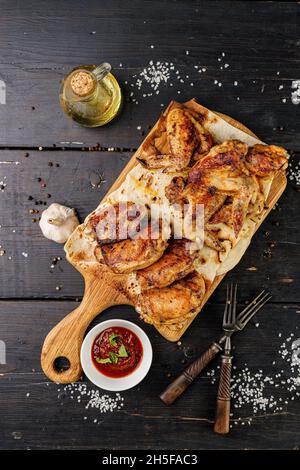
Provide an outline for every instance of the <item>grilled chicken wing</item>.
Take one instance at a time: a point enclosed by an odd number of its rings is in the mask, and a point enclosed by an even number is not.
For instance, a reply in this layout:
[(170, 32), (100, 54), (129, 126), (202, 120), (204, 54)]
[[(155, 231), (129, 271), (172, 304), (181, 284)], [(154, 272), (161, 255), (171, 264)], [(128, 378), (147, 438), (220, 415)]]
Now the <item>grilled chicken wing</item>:
[[(177, 180), (173, 181), (166, 191), (166, 196), (172, 196), (172, 202), (185, 202), (193, 205), (200, 204), (204, 204), (204, 215), (205, 223), (217, 212), (224, 203), (228, 195), (232, 195), (232, 218), (235, 235), (237, 236), (243, 224), (247, 211), (248, 206), (253, 195), (253, 190), (257, 191), (257, 184), (252, 176), (249, 175), (249, 171), (245, 164), (245, 157), (247, 153), (248, 147), (245, 143), (235, 140), (230, 140), (214, 147), (198, 162), (194, 166), (189, 173), (187, 181), (184, 188), (182, 182), (178, 185)], [(208, 245), (218, 249), (214, 236), (206, 230), (206, 241)], [(178, 186), (178, 196), (176, 201), (176, 186)]]
[(140, 297), (140, 305), (141, 317), (147, 322), (158, 325), (162, 323), (167, 324), (177, 324), (182, 322), (195, 312), (201, 306), (205, 292), (205, 283), (201, 275), (194, 272), (180, 281), (174, 283), (169, 287), (150, 289), (142, 293)]
[(232, 220), (235, 236), (237, 237), (241, 229), (245, 219), (250, 201), (258, 191), (258, 185), (256, 179), (250, 175), (245, 163), (245, 157), (249, 147), (244, 143), (236, 140), (227, 141), (215, 147), (198, 163), (194, 166), (189, 175), (189, 181), (193, 189), (199, 185), (203, 190), (203, 186), (207, 188), (223, 195), (232, 197)]
[(136, 276), (142, 291), (151, 288), (160, 288), (168, 286), (174, 282), (183, 278), (188, 274), (193, 271), (193, 261), (196, 255), (196, 250), (194, 250), (190, 241), (185, 239), (173, 240), (169, 245), (162, 257), (155, 263), (145, 269), (139, 270)]
[(98, 261), (103, 262), (113, 271), (116, 273), (129, 273), (136, 270), (144, 268), (151, 265), (157, 261), (163, 254), (169, 243), (161, 237), (161, 234), (151, 234), (151, 229), (150, 224), (142, 231), (133, 239), (127, 239), (113, 243), (105, 244), (101, 246), (97, 246), (95, 250), (95, 255)]
[(204, 129), (198, 121), (187, 111), (181, 108), (174, 108), (168, 113), (166, 125), (167, 138), (170, 150), (170, 154), (158, 155), (154, 154), (138, 158), (139, 161), (149, 169), (154, 169), (167, 168), (173, 171), (179, 171), (187, 167), (191, 160), (193, 153), (197, 148), (197, 159), (202, 153), (207, 152), (213, 143), (212, 137)]
[(207, 131), (204, 128), (200, 123), (195, 117), (192, 116), (190, 117), (195, 127), (199, 144), (196, 150), (193, 155), (192, 159), (193, 163), (201, 159), (211, 148), (214, 144), (213, 138), (211, 134)]
[(235, 178), (243, 172), (248, 173), (245, 163), (245, 158), (248, 148), (247, 144), (237, 140), (229, 140), (213, 147), (208, 154), (203, 157), (199, 162), (194, 165), (189, 174), (188, 181), (189, 183), (209, 187), (216, 189), (231, 191), (236, 190), (238, 183)]
[(246, 157), (246, 164), (250, 171), (254, 174), (261, 177), (269, 176), (273, 174), (281, 168), (286, 166), (288, 159), (288, 155), (286, 150), (280, 147), (273, 145), (268, 146), (260, 144), (257, 144), (250, 149)]

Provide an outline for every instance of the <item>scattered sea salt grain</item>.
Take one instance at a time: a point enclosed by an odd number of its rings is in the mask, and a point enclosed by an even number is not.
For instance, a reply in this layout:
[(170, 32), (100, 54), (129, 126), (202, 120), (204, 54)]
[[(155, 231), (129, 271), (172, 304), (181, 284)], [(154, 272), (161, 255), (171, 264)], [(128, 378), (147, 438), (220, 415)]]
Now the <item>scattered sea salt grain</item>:
[(283, 85), (279, 85), (278, 89), (280, 90), (283, 89)]
[(238, 81), (234, 81), (234, 86), (237, 86), (238, 85)]
[[(141, 73), (132, 77), (135, 78), (135, 82), (130, 84), (131, 86), (140, 90), (144, 84), (148, 84), (155, 92), (161, 84), (165, 84), (170, 80), (171, 71), (175, 70), (174, 64), (171, 62), (156, 62), (150, 61), (147, 67), (144, 68)], [(152, 93), (148, 95), (152, 96)]]
[(292, 86), (291, 86), (294, 91), (291, 94), (291, 100), (293, 104), (298, 105), (300, 102), (300, 80), (295, 80), (292, 82)]
[(286, 98), (283, 98), (282, 101), (284, 103), (286, 103), (287, 99), (286, 101)]
[(224, 65), (224, 68), (228, 68), (229, 66), (228, 62), (227, 64), (226, 62)]
[(293, 163), (295, 162), (292, 160), (289, 161), (288, 174), (289, 180), (297, 185), (300, 185), (300, 162)]
[[(61, 399), (62, 397), (61, 390), (67, 394), (70, 399), (84, 404), (84, 408), (87, 409), (91, 408), (96, 409), (101, 413), (113, 412), (119, 410), (123, 407), (124, 403), (124, 398), (118, 393), (111, 395), (105, 394), (101, 395), (100, 390), (96, 389), (89, 389), (86, 383), (76, 382), (66, 385), (62, 389), (58, 389), (58, 398)], [(82, 419), (86, 420), (88, 418), (86, 416)], [(94, 419), (94, 422), (97, 422), (97, 419)]]
[[(246, 363), (241, 370), (236, 371), (236, 366), (233, 367), (234, 372), (231, 382), (231, 392), (234, 410), (246, 408), (249, 414), (249, 406), (254, 416), (264, 413), (278, 413), (286, 411), (286, 406), (300, 396), (300, 338), (294, 340), (294, 333), (290, 333), (285, 339), (279, 347), (278, 354), (287, 367), (278, 371), (273, 375), (264, 373), (261, 368), (256, 371), (250, 370)], [(239, 417), (232, 422), (236, 425), (251, 424), (251, 418), (243, 418)], [(215, 376), (215, 370), (207, 371), (207, 375), (210, 379), (211, 383), (215, 383), (220, 378)], [(278, 337), (282, 337), (282, 333), (278, 333)], [(272, 363), (273, 367), (276, 363), (275, 360)], [(290, 345), (287, 348), (286, 344)]]
[[(174, 64), (170, 61), (156, 61), (150, 60), (147, 66), (138, 74), (134, 74), (128, 83), (131, 88), (130, 97), (134, 104), (138, 104), (138, 93), (140, 90), (142, 98), (149, 98), (160, 93), (160, 88), (167, 86), (171, 87), (175, 87), (176, 83), (183, 84), (192, 77), (188, 75), (181, 76), (180, 70), (176, 69)], [(193, 65), (194, 69), (198, 71), (198, 73), (202, 73), (206, 72), (207, 68), (200, 65)], [(188, 84), (194, 87), (194, 81)], [(180, 94), (182, 90), (178, 90), (177, 93)], [(188, 56), (189, 51), (186, 52)]]
[(22, 252), (22, 256), (26, 258), (28, 257), (28, 253), (24, 252)]

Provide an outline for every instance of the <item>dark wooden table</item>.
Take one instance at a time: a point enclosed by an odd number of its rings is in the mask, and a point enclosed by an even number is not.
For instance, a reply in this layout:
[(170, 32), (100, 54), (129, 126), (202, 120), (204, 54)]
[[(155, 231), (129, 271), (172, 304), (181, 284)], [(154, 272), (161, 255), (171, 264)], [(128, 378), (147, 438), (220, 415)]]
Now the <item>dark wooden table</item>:
[[(166, 105), (173, 99), (183, 101), (195, 97), (204, 105), (232, 116), (244, 123), (266, 142), (282, 145), (290, 150), (294, 167), (300, 154), (300, 107), (291, 102), (292, 80), (300, 79), (299, 50), (300, 5), (295, 2), (249, 2), (101, 0), (45, 1), (0, 0), (0, 78), (6, 86), (6, 104), (0, 104), (0, 250), (5, 251), (0, 258), (0, 340), (6, 344), (6, 364), (0, 366), (0, 447), (6, 449), (67, 449), (106, 448), (179, 449), (298, 448), (300, 444), (299, 398), (284, 404), (281, 412), (258, 412), (248, 426), (240, 424), (253, 415), (252, 407), (233, 408), (232, 427), (230, 436), (220, 437), (212, 432), (217, 385), (205, 373), (173, 407), (166, 408), (158, 398), (160, 392), (183, 365), (200, 353), (219, 332), (225, 290), (223, 283), (183, 337), (181, 345), (166, 342), (148, 325), (142, 324), (152, 340), (154, 352), (153, 366), (146, 379), (136, 388), (124, 393), (123, 410), (105, 414), (70, 399), (70, 393), (55, 383), (50, 383), (41, 371), (39, 356), (44, 337), (51, 328), (79, 303), (83, 290), (83, 283), (79, 274), (65, 261), (63, 247), (44, 239), (37, 223), (31, 220), (40, 214), (30, 214), (30, 209), (43, 210), (45, 205), (55, 201), (76, 208), (81, 220), (96, 206)], [(272, 376), (282, 369), (282, 377), (289, 378), (288, 366), (278, 353), (282, 340), (292, 332), (299, 338), (300, 301), (299, 282), (299, 188), (292, 180), (276, 208), (255, 236), (250, 247), (240, 263), (226, 278), (239, 282), (241, 304), (264, 286), (273, 292), (273, 301), (235, 342), (236, 374), (247, 365), (253, 373), (261, 369)], [(59, 82), (69, 70), (80, 64), (99, 63), (104, 60), (109, 61), (124, 91), (125, 105), (119, 119), (104, 128), (84, 129), (66, 118), (58, 104)], [(149, 90), (132, 87), (138, 74), (151, 62), (172, 62), (186, 82), (160, 86), (160, 94), (147, 97)], [(100, 316), (97, 321), (120, 316), (140, 323), (133, 309), (125, 306), (111, 309)], [(104, 181), (98, 188), (91, 185), (97, 174), (103, 174)], [(52, 269), (52, 259), (63, 257)], [(101, 150), (88, 150), (99, 143)], [(137, 105), (129, 95), (133, 90)], [(200, 73), (195, 66), (207, 69)], [(218, 372), (216, 361), (212, 367)]]

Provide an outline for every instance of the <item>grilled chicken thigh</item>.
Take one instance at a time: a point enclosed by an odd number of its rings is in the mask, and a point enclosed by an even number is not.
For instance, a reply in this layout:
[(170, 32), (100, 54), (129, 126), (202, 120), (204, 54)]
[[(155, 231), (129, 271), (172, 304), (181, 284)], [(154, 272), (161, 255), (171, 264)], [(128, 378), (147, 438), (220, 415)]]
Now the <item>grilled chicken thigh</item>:
[(150, 224), (133, 239), (127, 239), (113, 243), (105, 244), (101, 246), (97, 246), (95, 250), (95, 256), (100, 262), (104, 262), (110, 269), (116, 273), (127, 273), (144, 268), (151, 265), (157, 261), (163, 254), (168, 245), (168, 242), (162, 238), (160, 233), (156, 235), (151, 234), (151, 229)]
[(113, 271), (117, 273), (127, 273), (147, 267), (157, 261), (162, 255), (168, 245), (167, 241), (163, 238), (161, 228), (159, 223), (150, 223), (148, 213), (148, 209), (144, 205), (131, 202), (121, 202), (118, 204), (104, 207), (100, 212), (93, 215), (89, 220), (87, 225), (92, 237), (97, 241), (97, 246), (95, 249), (95, 255), (98, 261), (105, 264)]
[(151, 288), (160, 288), (165, 287), (182, 278), (193, 271), (193, 261), (197, 252), (193, 249), (192, 244), (189, 240), (184, 239), (180, 240), (174, 240), (170, 242), (168, 247), (162, 257), (155, 263), (148, 267), (137, 272), (137, 279), (142, 291)]
[(205, 292), (205, 283), (202, 277), (194, 271), (183, 279), (167, 287), (161, 288), (150, 289), (142, 293), (139, 304), (142, 318), (147, 322), (158, 325), (162, 323), (167, 324), (174, 324), (182, 322), (189, 316), (193, 314), (202, 303)]

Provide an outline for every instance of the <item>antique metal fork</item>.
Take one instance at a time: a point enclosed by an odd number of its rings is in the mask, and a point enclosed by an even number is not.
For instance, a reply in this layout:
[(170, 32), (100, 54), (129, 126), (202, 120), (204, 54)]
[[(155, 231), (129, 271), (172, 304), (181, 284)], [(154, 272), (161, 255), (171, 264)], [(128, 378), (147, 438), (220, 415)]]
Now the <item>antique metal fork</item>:
[(230, 410), (230, 388), (232, 364), (231, 345), (231, 336), (234, 331), (236, 322), (237, 285), (227, 284), (227, 291), (226, 302), (223, 317), (223, 328), (225, 339), (224, 352), (221, 357), (221, 364), (220, 377), (217, 398), (216, 416), (214, 426), (214, 432), (221, 434), (225, 434), (229, 432)]
[(271, 294), (263, 291), (246, 306), (238, 316), (233, 329), (222, 335), (219, 341), (213, 342), (205, 352), (188, 366), (160, 395), (160, 399), (167, 405), (172, 404), (190, 385), (208, 364), (212, 361), (216, 354), (223, 350), (223, 344), (226, 343), (226, 338), (230, 337), (234, 332), (241, 331), (251, 319), (271, 298)]

